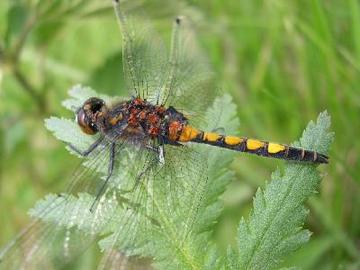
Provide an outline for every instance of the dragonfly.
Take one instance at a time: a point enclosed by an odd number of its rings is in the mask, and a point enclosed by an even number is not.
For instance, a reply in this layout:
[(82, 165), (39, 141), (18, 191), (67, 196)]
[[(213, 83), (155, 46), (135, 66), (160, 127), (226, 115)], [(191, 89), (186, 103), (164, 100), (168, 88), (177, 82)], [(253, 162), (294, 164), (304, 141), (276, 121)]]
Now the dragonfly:
[[(205, 59), (197, 49), (186, 19), (180, 16), (174, 20), (169, 54), (147, 24), (140, 24), (133, 18), (126, 16), (119, 0), (113, 0), (113, 4), (122, 35), (124, 77), (131, 97), (110, 103), (104, 98), (89, 96), (75, 111), (76, 118), (74, 124), (92, 142), (84, 149), (68, 141), (68, 149), (86, 160), (76, 171), (65, 194), (49, 195), (38, 207), (41, 211), (34, 213), (34, 221), (0, 252), (0, 269), (58, 269), (72, 261), (93, 242), (100, 238), (105, 251), (99, 269), (115, 269), (137, 263), (137, 256), (156, 257), (152, 252), (154, 244), (146, 240), (149, 233), (160, 239), (173, 239), (174, 249), (179, 248), (194, 231), (196, 217), (203, 208), (202, 194), (207, 182), (208, 157), (205, 150), (198, 150), (200, 146), (207, 145), (212, 147), (290, 161), (318, 164), (328, 163), (328, 157), (320, 153), (283, 144), (239, 136), (226, 135), (216, 129), (210, 130), (201, 129), (204, 113), (215, 97), (214, 82)], [(166, 202), (166, 208), (159, 207), (159, 201)]]

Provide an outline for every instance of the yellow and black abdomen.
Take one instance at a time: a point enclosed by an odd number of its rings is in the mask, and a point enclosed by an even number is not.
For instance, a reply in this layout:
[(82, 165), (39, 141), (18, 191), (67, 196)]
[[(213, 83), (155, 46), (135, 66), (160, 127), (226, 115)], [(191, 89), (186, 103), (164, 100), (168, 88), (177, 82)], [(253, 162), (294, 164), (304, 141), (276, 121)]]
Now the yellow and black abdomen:
[(210, 132), (204, 132), (193, 128), (189, 126), (185, 126), (179, 138), (179, 142), (194, 142), (207, 144), (237, 151), (255, 154), (260, 156), (276, 158), (287, 160), (320, 163), (328, 163), (328, 157), (317, 152), (293, 147), (287, 145), (264, 141), (244, 137), (230, 136), (226, 136)]

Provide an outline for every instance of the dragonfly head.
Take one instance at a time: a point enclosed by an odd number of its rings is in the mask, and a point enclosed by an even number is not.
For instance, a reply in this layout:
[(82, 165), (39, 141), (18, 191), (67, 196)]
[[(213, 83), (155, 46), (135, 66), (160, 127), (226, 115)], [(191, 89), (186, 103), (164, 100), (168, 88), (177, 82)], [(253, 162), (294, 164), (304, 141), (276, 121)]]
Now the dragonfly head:
[(87, 134), (92, 135), (96, 134), (99, 130), (98, 126), (97, 124), (100, 118), (104, 117), (104, 115), (106, 111), (106, 107), (105, 102), (101, 99), (94, 97), (90, 97), (92, 98), (87, 99), (84, 103), (79, 109), (76, 114), (76, 120), (79, 126), (83, 132)]

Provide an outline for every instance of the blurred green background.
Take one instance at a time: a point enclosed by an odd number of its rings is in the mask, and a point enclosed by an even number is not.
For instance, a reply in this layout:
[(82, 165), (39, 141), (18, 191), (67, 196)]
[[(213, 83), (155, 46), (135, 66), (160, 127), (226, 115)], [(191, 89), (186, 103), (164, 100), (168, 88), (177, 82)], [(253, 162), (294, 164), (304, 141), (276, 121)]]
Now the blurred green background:
[[(305, 226), (313, 232), (311, 242), (284, 261), (284, 266), (297, 265), (307, 269), (360, 269), (360, 165), (359, 161), (360, 133), (360, 4), (358, 0), (316, 0), (300, 1), (278, 0), (228, 1), (212, 0), (164, 1), (157, 0), (127, 3), (129, 12), (144, 13), (152, 20), (156, 29), (168, 41), (173, 18), (180, 13), (188, 15), (195, 22), (198, 39), (210, 61), (220, 88), (233, 96), (241, 123), (241, 134), (257, 138), (289, 143), (297, 139), (309, 120), (316, 118), (319, 112), (328, 109), (336, 136), (330, 155), (330, 164), (320, 168), (324, 176), (320, 190), (308, 203), (310, 213)], [(0, 0), (0, 208), (1, 214), (0, 247), (10, 240), (29, 220), (26, 211), (46, 193), (62, 191), (67, 184), (77, 160), (69, 155), (61, 142), (55, 140), (43, 125), (43, 120), (51, 115), (74, 117), (61, 106), (61, 101), (66, 98), (68, 89), (75, 84), (88, 85), (100, 92), (112, 95), (124, 95), (121, 60), (121, 37), (112, 9), (110, 0), (53, 0)], [(237, 175), (224, 195), (225, 208), (214, 233), (214, 238), (224, 253), (228, 244), (234, 244), (236, 228), (241, 216), (247, 216), (251, 208), (253, 196), (258, 186), (263, 186), (273, 170), (284, 162), (239, 154), (231, 166)], [(77, 266), (85, 268), (92, 264), (92, 259), (85, 259)]]

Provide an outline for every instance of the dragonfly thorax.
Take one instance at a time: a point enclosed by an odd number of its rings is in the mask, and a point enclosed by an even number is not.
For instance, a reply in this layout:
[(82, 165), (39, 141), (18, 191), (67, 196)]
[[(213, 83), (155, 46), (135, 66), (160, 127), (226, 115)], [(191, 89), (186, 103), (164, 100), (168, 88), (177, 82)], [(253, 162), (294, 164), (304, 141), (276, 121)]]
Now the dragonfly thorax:
[(163, 142), (176, 141), (187, 123), (186, 117), (171, 106), (167, 108), (161, 105), (155, 105), (141, 98), (134, 98), (128, 101), (117, 103), (110, 107), (107, 107), (104, 101), (95, 97), (87, 99), (77, 113), (77, 122), (84, 133), (92, 135), (98, 132), (102, 133), (108, 137), (113, 138), (125, 138), (137, 140), (146, 138), (151, 139), (157, 139), (161, 138)]

